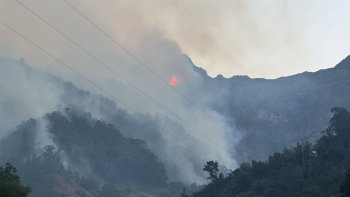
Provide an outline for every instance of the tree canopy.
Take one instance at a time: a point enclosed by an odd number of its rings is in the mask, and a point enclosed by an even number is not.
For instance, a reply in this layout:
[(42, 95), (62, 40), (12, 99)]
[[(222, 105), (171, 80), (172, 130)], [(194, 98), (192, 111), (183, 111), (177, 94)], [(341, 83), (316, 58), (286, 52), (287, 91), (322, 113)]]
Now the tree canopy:
[(17, 173), (17, 169), (12, 165), (10, 163), (6, 163), (5, 167), (1, 166), (0, 167), (0, 196), (3, 197), (27, 197), (31, 190), (29, 187), (22, 185), (20, 181), (20, 177), (15, 173)]
[(324, 131), (324, 134), (314, 145), (308, 142), (299, 143), (293, 148), (289, 149), (285, 148), (282, 152), (277, 152), (272, 155), (265, 161), (253, 161), (250, 163), (242, 163), (239, 168), (227, 174), (221, 179), (216, 177), (217, 171), (213, 170), (215, 162), (208, 162), (205, 166), (204, 170), (208, 172), (211, 180), (217, 180), (215, 184), (209, 184), (202, 190), (193, 194), (193, 197), (207, 197), (211, 196), (222, 197), (278, 197), (282, 196), (287, 197), (323, 197), (344, 195), (346, 197), (350, 196), (350, 169), (345, 172), (350, 166), (350, 113), (343, 108), (337, 107), (331, 110), (333, 116), (330, 121), (329, 127)]

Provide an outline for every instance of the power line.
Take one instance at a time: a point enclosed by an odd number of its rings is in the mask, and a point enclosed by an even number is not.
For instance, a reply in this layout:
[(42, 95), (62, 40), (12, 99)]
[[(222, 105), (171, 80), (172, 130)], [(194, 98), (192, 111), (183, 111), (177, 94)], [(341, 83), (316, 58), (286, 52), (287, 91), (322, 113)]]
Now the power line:
[[(122, 49), (128, 54), (132, 57), (138, 62), (146, 68), (158, 78), (173, 90), (181, 96), (196, 108), (199, 110), (212, 120), (218, 125), (225, 130), (231, 134), (234, 138), (238, 139), (234, 134), (219, 123), (213, 118), (209, 115), (203, 110), (196, 105), (189, 99), (182, 94), (157, 74), (154, 71), (141, 61), (134, 55), (110, 36), (106, 33), (99, 27), (90, 20), (73, 6), (70, 4), (65, 0), (63, 0), (64, 2), (74, 10), (91, 24), (95, 27), (107, 37)], [(19, 0), (15, 0), (17, 1)]]
[(210, 160), (212, 160), (212, 159), (188, 144), (170, 133), (143, 115), (127, 105), (97, 85), (79, 73), (70, 67), (66, 64), (61, 61), (42, 48), (37, 45), (15, 30), (0, 20), (0, 23), (21, 37), (25, 40), (30, 43), (49, 56), (54, 59), (61, 64), (82, 78), (103, 92), (111, 97), (119, 103), (126, 107), (128, 109), (132, 111), (161, 130), (165, 132), (169, 135), (176, 139), (196, 152), (200, 154), (206, 158)]
[(166, 108), (147, 94), (123, 77), (100, 60), (82, 47), (63, 33), (48, 22), (33, 11), (29, 8), (17, 0), (15, 1), (25, 8), (30, 12), (41, 20), (67, 39), (87, 54), (105, 67), (113, 73), (119, 77), (138, 91), (142, 93), (145, 96), (172, 115), (185, 124), (215, 145), (227, 152), (231, 154), (234, 154), (227, 150), (223, 147), (208, 137), (198, 130), (182, 119)]

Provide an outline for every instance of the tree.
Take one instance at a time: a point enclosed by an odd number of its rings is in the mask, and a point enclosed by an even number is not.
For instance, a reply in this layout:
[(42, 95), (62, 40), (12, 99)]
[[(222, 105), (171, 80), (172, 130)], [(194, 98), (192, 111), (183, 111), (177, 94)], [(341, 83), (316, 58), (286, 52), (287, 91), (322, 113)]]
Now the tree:
[(350, 168), (349, 168), (346, 173), (345, 178), (342, 183), (340, 187), (340, 191), (343, 195), (344, 194), (345, 197), (350, 197)]
[(350, 169), (346, 172), (344, 177), (344, 168), (350, 166), (350, 113), (343, 108), (334, 108), (332, 111), (334, 115), (331, 119), (325, 134), (313, 145), (307, 142), (299, 143), (292, 149), (285, 149), (281, 152), (277, 152), (270, 156), (267, 161), (252, 161), (252, 166), (248, 163), (242, 163), (240, 167), (230, 173), (222, 179), (216, 179), (216, 173), (214, 162), (208, 162), (204, 170), (210, 173), (209, 179), (214, 180), (214, 183), (208, 184), (201, 190), (193, 194), (193, 197), (220, 197), (224, 196), (231, 197), (235, 196), (240, 197), (248, 197), (267, 196), (271, 197), (290, 196), (310, 197), (327, 196), (350, 197)]
[(14, 166), (8, 163), (7, 162), (5, 168), (1, 166), (0, 169), (0, 196), (3, 197), (26, 197), (31, 191), (32, 190), (28, 187), (21, 185), (20, 181), (20, 177), (16, 174), (17, 170)]
[(0, 166), (0, 180), (10, 180), (12, 179), (19, 180), (19, 176), (17, 174), (16, 176), (17, 170), (14, 166), (9, 163), (6, 163), (5, 169), (3, 166)]
[(210, 161), (208, 161), (206, 165), (205, 164), (203, 170), (209, 173), (209, 177), (207, 179), (211, 180), (213, 184), (214, 183), (215, 183), (218, 178), (218, 162)]
[(210, 189), (207, 192), (208, 195), (211, 196), (218, 196), (217, 193), (218, 181), (216, 180), (220, 179), (218, 177), (218, 171), (219, 173), (218, 166), (218, 162), (210, 161), (208, 161), (204, 166), (203, 170), (209, 173), (209, 177), (206, 178), (212, 181), (210, 185), (208, 185)]
[(343, 136), (345, 133), (345, 135), (348, 134), (348, 129), (350, 126), (350, 113), (344, 108), (338, 107), (334, 107), (336, 108), (331, 109), (331, 111), (333, 114), (333, 116), (330, 121), (330, 126), (327, 132), (327, 133), (332, 132), (336, 133), (335, 134)]
[(54, 150), (56, 149), (55, 146), (51, 145), (48, 145), (44, 147), (45, 151), (42, 155), (42, 158), (46, 161), (48, 161), (52, 159), (55, 155)]

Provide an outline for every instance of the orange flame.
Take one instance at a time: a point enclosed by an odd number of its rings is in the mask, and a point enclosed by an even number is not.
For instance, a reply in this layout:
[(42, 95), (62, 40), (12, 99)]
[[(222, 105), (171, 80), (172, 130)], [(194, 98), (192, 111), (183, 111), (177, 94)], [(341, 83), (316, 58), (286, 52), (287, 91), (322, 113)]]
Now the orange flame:
[(177, 78), (174, 76), (173, 75), (171, 82), (170, 80), (170, 84), (173, 86), (176, 86), (178, 83)]

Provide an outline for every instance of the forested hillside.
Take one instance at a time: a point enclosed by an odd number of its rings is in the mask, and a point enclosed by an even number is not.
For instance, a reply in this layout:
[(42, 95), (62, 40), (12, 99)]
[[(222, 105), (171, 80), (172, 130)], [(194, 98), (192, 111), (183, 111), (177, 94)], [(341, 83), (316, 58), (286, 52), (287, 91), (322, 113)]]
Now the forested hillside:
[(204, 189), (194, 194), (193, 197), (268, 197), (320, 197), (339, 196), (339, 194), (350, 191), (350, 181), (343, 183), (344, 176), (346, 171), (350, 166), (350, 114), (345, 108), (336, 107), (331, 110), (333, 116), (330, 121), (329, 127), (324, 131), (324, 134), (314, 145), (307, 142), (299, 143), (293, 148), (289, 149), (285, 148), (282, 152), (277, 152), (272, 155), (265, 161), (256, 161), (254, 160), (250, 163), (242, 163), (239, 168), (225, 175), (219, 173), (215, 162), (208, 162), (204, 170), (210, 173), (208, 178), (212, 181)]
[[(123, 84), (116, 81), (111, 81), (112, 88), (110, 92), (117, 98), (122, 100), (126, 99), (132, 102), (129, 106), (136, 110), (132, 111), (116, 101), (112, 98), (105, 95), (101, 95), (99, 91), (83, 89), (78, 82), (77, 84), (40, 69), (27, 65), (24, 59), (18, 60), (6, 57), (0, 55), (0, 78), (3, 83), (0, 83), (0, 89), (2, 92), (0, 99), (0, 138), (7, 134), (12, 133), (17, 125), (23, 121), (32, 118), (36, 118), (48, 113), (55, 111), (59, 111), (64, 112), (66, 108), (72, 109), (79, 118), (82, 113), (89, 112), (93, 118), (102, 119), (107, 122), (113, 124), (123, 136), (144, 141), (151, 152), (155, 154), (160, 161), (164, 164), (168, 178), (173, 181), (181, 181), (188, 185), (194, 182), (204, 183), (205, 175), (202, 171), (198, 171), (192, 170), (200, 168), (205, 161), (205, 158), (198, 154), (187, 146), (172, 137), (171, 135), (175, 136), (182, 141), (193, 146), (213, 154), (217, 154), (223, 151), (216, 149), (211, 149), (207, 142), (203, 143), (203, 139), (196, 137), (195, 133), (172, 116), (168, 116), (164, 111), (156, 112), (152, 109), (145, 111), (144, 107), (147, 108), (151, 106), (150, 103), (134, 94)], [(152, 123), (154, 123), (168, 131), (163, 131)], [(215, 135), (214, 131), (208, 134)], [(186, 120), (193, 126), (190, 120)], [(194, 117), (195, 121), (199, 117)], [(11, 88), (7, 85), (12, 84)]]
[[(119, 195), (151, 195), (166, 197), (180, 195), (186, 184), (188, 193), (199, 189), (198, 185), (189, 186), (192, 182), (204, 183), (205, 175), (200, 167), (206, 162), (202, 157), (165, 133), (136, 114), (132, 113), (105, 96), (92, 93), (49, 73), (26, 65), (23, 59), (19, 61), (5, 57), (0, 57), (1, 76), (8, 83), (14, 84), (12, 89), (3, 84), (2, 89), (6, 90), (1, 96), (1, 134), (6, 137), (0, 141), (0, 163), (10, 162), (17, 167), (24, 182), (33, 188), (33, 196), (61, 195), (72, 194), (81, 196), (86, 195), (99, 196), (105, 189)], [(224, 134), (224, 139), (219, 142), (228, 149), (236, 153), (228, 159), (235, 161), (266, 160), (269, 154), (287, 147), (282, 153), (276, 153), (265, 162), (256, 162), (242, 165), (237, 172), (248, 173), (248, 185), (236, 187), (241, 189), (258, 183), (249, 179), (255, 177), (253, 172), (256, 165), (270, 168), (274, 160), (282, 162), (287, 161), (294, 165), (281, 168), (301, 177), (303, 186), (314, 186), (315, 192), (335, 194), (340, 183), (325, 192), (323, 185), (317, 189), (316, 184), (321, 172), (317, 164), (322, 156), (318, 151), (319, 144), (326, 143), (326, 139), (331, 139), (328, 153), (340, 145), (332, 142), (338, 140), (339, 134), (326, 133), (314, 146), (307, 143), (297, 143), (309, 140), (314, 142), (323, 135), (319, 131), (327, 127), (327, 121), (333, 116), (329, 109), (335, 106), (343, 106), (349, 109), (350, 91), (350, 56), (333, 68), (311, 73), (304, 73), (274, 80), (254, 79), (244, 76), (237, 76), (227, 79), (222, 77), (210, 78), (202, 71), (192, 67), (203, 76), (204, 85), (195, 90), (210, 97), (215, 95), (211, 107), (221, 115), (233, 135)], [(175, 120), (163, 114), (153, 114), (143, 113), (146, 118), (170, 130), (172, 134), (188, 144), (215, 155), (220, 152), (194, 136), (190, 130)], [(335, 165), (324, 162), (323, 166), (334, 166), (326, 169), (333, 174), (325, 175), (327, 180), (335, 176), (339, 178), (346, 171), (348, 154), (344, 148), (340, 161)], [(274, 186), (271, 169), (263, 182), (266, 187)], [(43, 117), (26, 121), (14, 129), (8, 130), (21, 121), (53, 111)], [(299, 153), (303, 152), (302, 163), (291, 160)], [(242, 195), (247, 192), (255, 192), (261, 195), (258, 191), (245, 189), (236, 194)], [(17, 95), (19, 90), (27, 90), (31, 94)], [(215, 137), (215, 130), (210, 130), (210, 136)], [(304, 153), (310, 149), (318, 154)], [(185, 182), (168, 182), (168, 179)], [(127, 93), (115, 91), (121, 96)], [(229, 176), (224, 180), (236, 179)], [(343, 171), (334, 170), (335, 166)], [(240, 185), (245, 181), (238, 181)], [(276, 183), (282, 184), (283, 180)]]
[(33, 191), (31, 196), (35, 197), (58, 196), (97, 196), (101, 197), (110, 196), (142, 196), (147, 193), (152, 194), (170, 196), (179, 196), (184, 185), (180, 183), (168, 181), (163, 163), (148, 149), (145, 141), (124, 137), (113, 125), (100, 120), (95, 120), (87, 113), (81, 113), (78, 117), (70, 108), (62, 112), (56, 111), (41, 118), (28, 120), (19, 125), (14, 132), (0, 142), (0, 163), (10, 162), (18, 167), (18, 171), (24, 183), (31, 187)]

